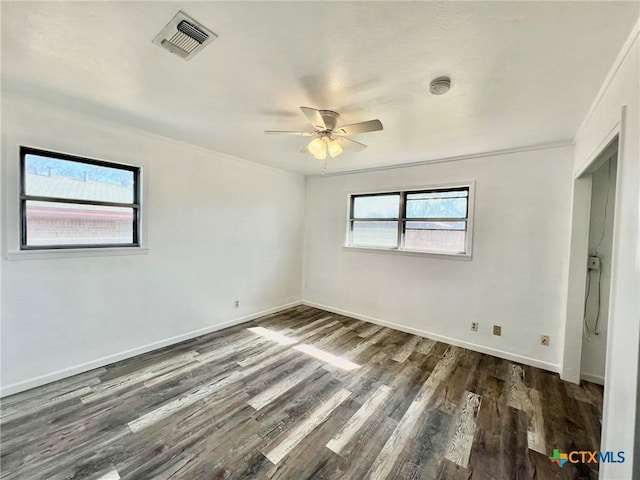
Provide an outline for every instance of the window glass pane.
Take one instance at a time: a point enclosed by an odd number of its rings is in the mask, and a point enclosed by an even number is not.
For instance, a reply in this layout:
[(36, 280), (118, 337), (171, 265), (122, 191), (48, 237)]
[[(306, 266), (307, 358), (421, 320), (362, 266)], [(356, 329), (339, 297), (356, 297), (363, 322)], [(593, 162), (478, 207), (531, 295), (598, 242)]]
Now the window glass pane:
[(466, 218), (467, 212), (468, 191), (443, 191), (441, 192), (415, 193), (407, 194), (406, 207), (406, 214), (407, 218)]
[(132, 171), (66, 160), (57, 159), (28, 153), (25, 157), (25, 192), (28, 195), (87, 200), (129, 203), (134, 203), (134, 175)]
[(351, 238), (351, 245), (356, 246), (389, 247), (397, 247), (398, 226), (398, 222), (394, 221), (354, 221)]
[(421, 199), (444, 198), (468, 197), (468, 190), (439, 190), (435, 191), (423, 192), (408, 193), (407, 196), (408, 199)]
[(108, 244), (133, 244), (133, 223), (135, 212), (133, 208), (74, 204), (53, 202), (27, 201), (26, 208), (27, 246), (93, 245)]
[(399, 214), (399, 210), (400, 194), (389, 194), (390, 195), (355, 196), (353, 200), (353, 218), (398, 218)]
[(458, 253), (465, 253), (466, 226), (466, 222), (417, 222), (407, 221), (405, 225), (404, 248), (411, 250), (426, 250), (435, 252)]

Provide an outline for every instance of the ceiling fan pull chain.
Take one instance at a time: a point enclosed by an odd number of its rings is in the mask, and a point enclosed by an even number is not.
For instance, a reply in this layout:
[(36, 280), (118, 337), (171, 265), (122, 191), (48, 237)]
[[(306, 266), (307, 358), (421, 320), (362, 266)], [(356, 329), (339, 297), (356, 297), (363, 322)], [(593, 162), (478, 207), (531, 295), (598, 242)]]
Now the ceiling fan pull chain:
[(323, 162), (322, 175), (324, 176), (326, 174), (327, 168), (327, 162), (326, 157)]

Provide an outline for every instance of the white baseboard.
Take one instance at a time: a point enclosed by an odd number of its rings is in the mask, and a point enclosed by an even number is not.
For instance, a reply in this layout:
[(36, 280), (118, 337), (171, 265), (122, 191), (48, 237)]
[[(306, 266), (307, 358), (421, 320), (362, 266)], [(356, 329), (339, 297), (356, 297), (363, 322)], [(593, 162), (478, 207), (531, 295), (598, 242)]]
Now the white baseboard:
[(594, 383), (605, 386), (604, 385), (604, 376), (602, 375), (598, 375), (584, 372), (580, 374), (580, 375), (581, 380), (583, 380)]
[(561, 368), (560, 365), (551, 363), (501, 350), (437, 334), (391, 322), (330, 306), (306, 300), (302, 300), (302, 304), (365, 321), (409, 333), (463, 348), (531, 366), (557, 373), (559, 373)]
[(246, 322), (276, 312), (301, 305), (302, 301), (295, 301), (286, 304), (207, 327), (172, 337), (94, 360), (43, 375), (5, 386), (0, 389), (0, 397), (8, 396), (56, 381), (65, 378), (113, 363), (187, 340)]

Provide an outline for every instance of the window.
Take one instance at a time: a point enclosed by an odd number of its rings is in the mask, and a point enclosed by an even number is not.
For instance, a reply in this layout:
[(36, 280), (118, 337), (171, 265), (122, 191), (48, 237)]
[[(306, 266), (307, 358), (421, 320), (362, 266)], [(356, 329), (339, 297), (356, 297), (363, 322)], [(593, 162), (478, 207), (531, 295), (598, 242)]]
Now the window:
[(140, 168), (121, 165), (29, 148), (20, 147), (20, 186), (21, 250), (103, 247), (139, 247), (140, 203), (139, 180)]
[(347, 246), (455, 255), (469, 255), (471, 250), (470, 239), (470, 185), (404, 191), (351, 195), (347, 239)]

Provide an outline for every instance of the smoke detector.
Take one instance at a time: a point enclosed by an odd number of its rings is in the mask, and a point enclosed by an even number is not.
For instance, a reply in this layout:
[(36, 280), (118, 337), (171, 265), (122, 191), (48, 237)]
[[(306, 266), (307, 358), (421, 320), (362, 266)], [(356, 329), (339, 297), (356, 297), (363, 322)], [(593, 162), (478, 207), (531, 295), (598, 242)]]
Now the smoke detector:
[(442, 95), (446, 93), (450, 90), (451, 81), (449, 77), (440, 77), (433, 80), (430, 84), (430, 92), (435, 95)]
[(218, 37), (215, 33), (210, 30), (181, 11), (179, 11), (157, 36), (153, 39), (152, 43), (159, 46), (180, 57), (186, 60), (190, 60), (193, 56)]

